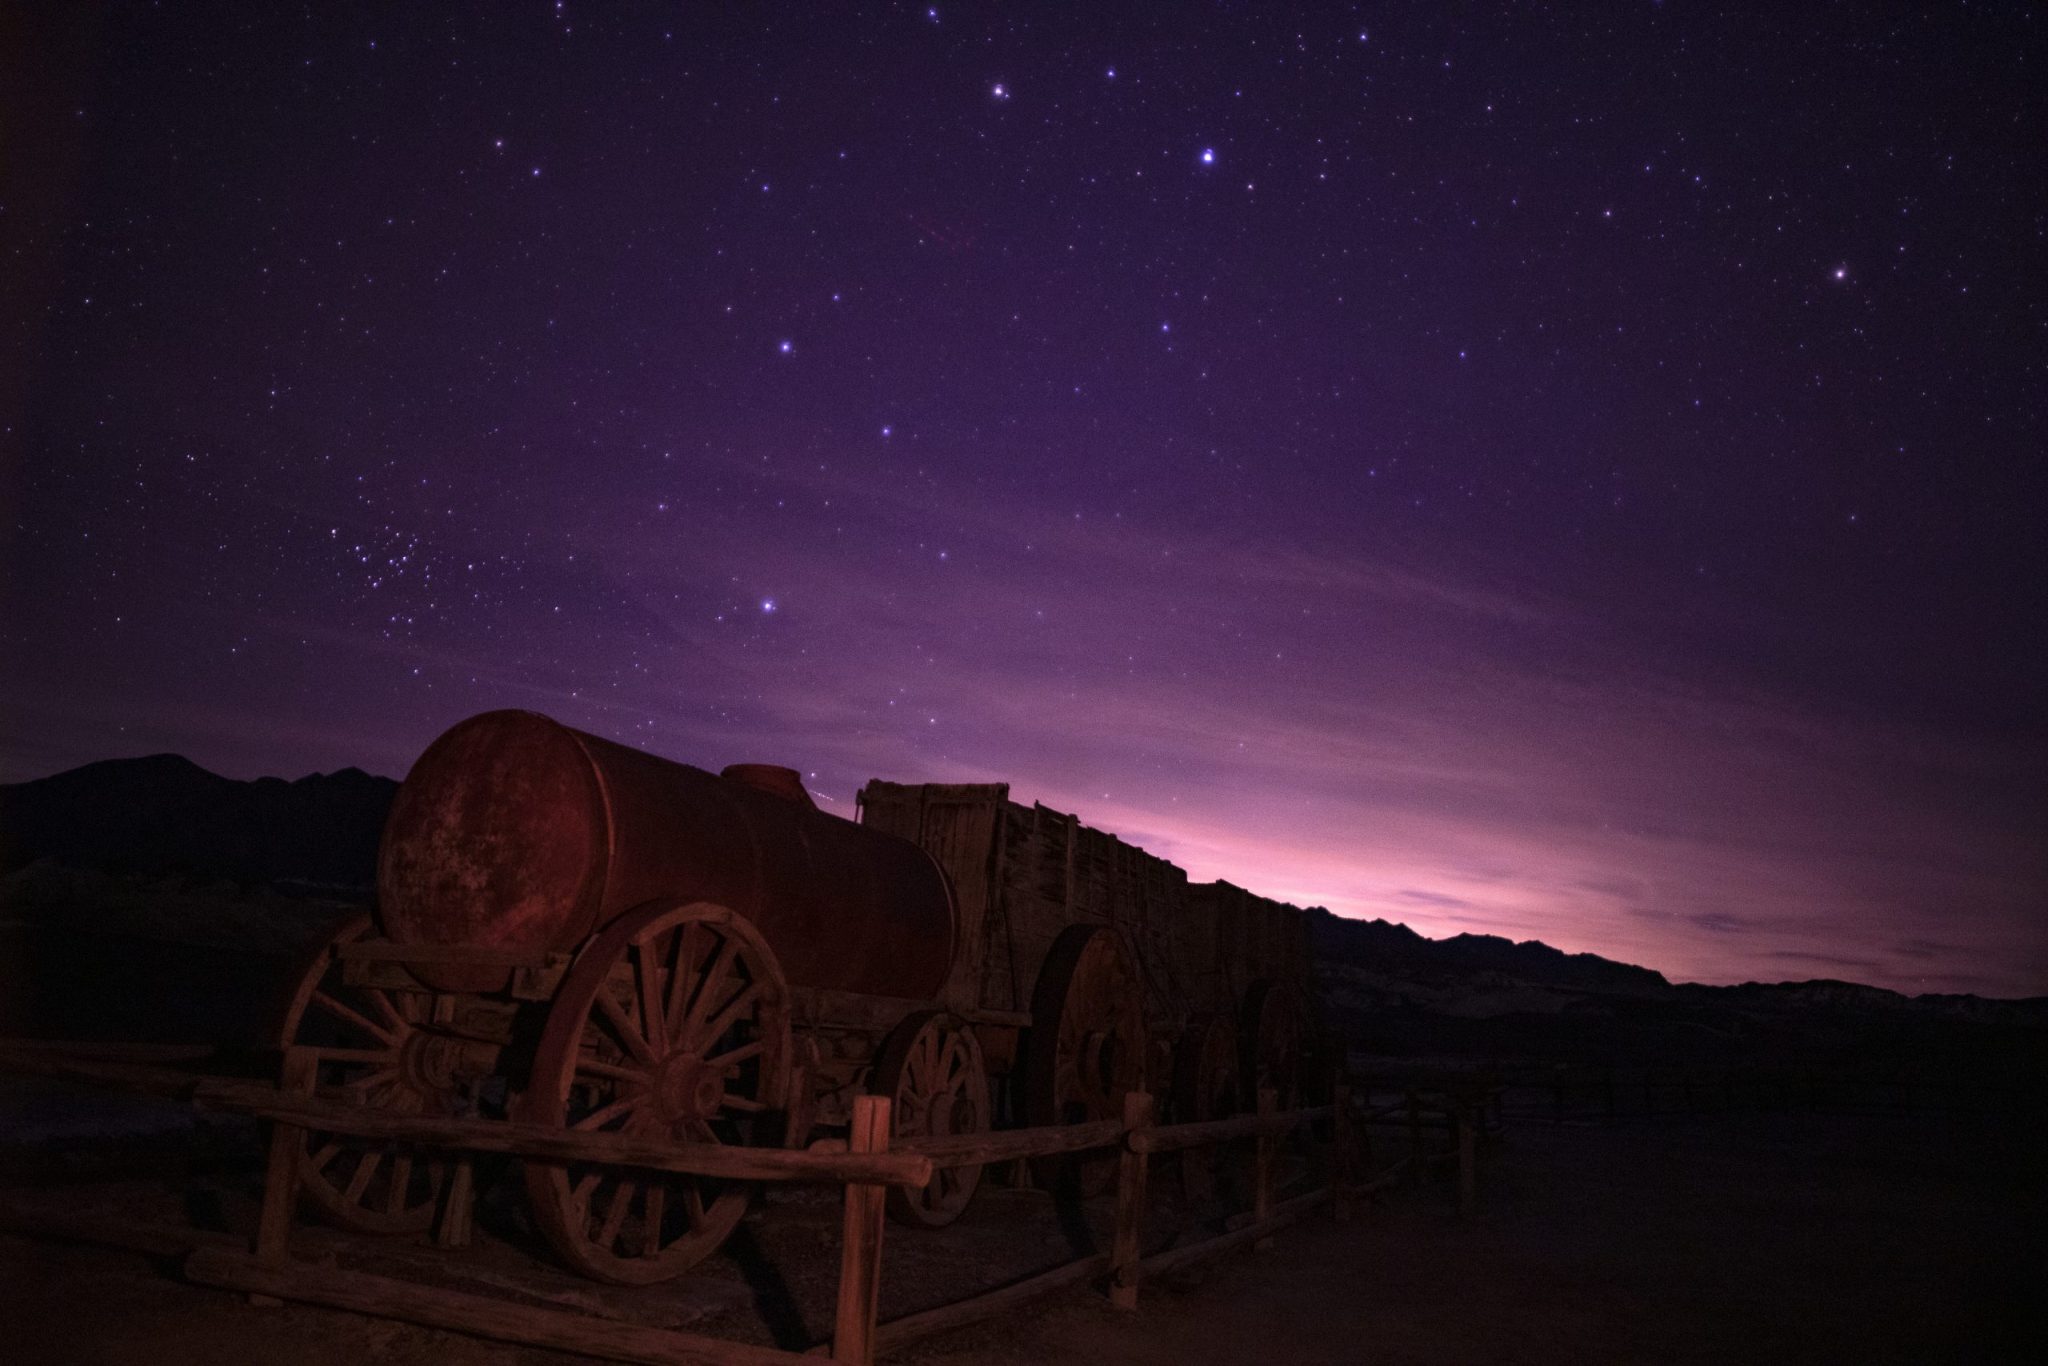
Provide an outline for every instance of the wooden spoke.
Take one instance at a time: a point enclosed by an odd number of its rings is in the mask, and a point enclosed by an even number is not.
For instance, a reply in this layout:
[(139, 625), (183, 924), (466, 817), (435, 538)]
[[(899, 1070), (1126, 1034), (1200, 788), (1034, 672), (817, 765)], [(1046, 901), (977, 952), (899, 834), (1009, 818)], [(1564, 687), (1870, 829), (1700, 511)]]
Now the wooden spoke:
[(646, 1068), (624, 1066), (592, 1058), (583, 1057), (578, 1059), (576, 1066), (577, 1073), (617, 1081), (624, 1081), (645, 1084), (650, 1074)]
[(376, 1170), (382, 1161), (383, 1153), (381, 1149), (372, 1148), (366, 1151), (352, 1176), (343, 1196), (349, 1204), (356, 1204), (360, 1202)]
[(405, 1017), (392, 1003), (389, 993), (373, 988), (366, 992), (374, 1006), (389, 1026), (402, 1036), (411, 1029), (413, 1022)]
[(400, 1154), (394, 1158), (384, 1210), (388, 1214), (397, 1214), (403, 1210), (411, 1182), (413, 1159), (410, 1155)]
[(751, 983), (742, 989), (699, 1033), (689, 1036), (692, 1042), (701, 1041), (701, 1046), (707, 1047), (721, 1039), (736, 1020), (760, 997), (762, 990), (761, 983)]
[(698, 936), (698, 925), (695, 921), (683, 924), (675, 933), (673, 940), (673, 956), (664, 1015), (672, 1030), (671, 1045), (681, 1043), (680, 1034), (686, 1011), (686, 998), (689, 986), (694, 980), (695, 947)]
[(636, 1024), (614, 998), (608, 989), (600, 988), (596, 995), (595, 1003), (616, 1032), (619, 1041), (636, 1058), (651, 1067), (657, 1060), (646, 1040), (642, 1037)]
[(710, 968), (706, 972), (693, 1000), (680, 1032), (680, 1040), (686, 1045), (699, 1036), (699, 1029), (731, 965), (737, 950), (737, 939), (728, 937), (723, 940)]
[(338, 1155), (344, 1150), (340, 1142), (330, 1140), (309, 1154), (308, 1160), (315, 1171), (323, 1170)]
[(359, 1103), (368, 1106), (378, 1106), (403, 1112), (408, 1108), (401, 1103), (406, 1092), (399, 1074), (395, 1071), (386, 1070), (375, 1075), (374, 1083), (363, 1088), (359, 1096)]
[(661, 1249), (662, 1228), (666, 1213), (665, 1204), (668, 1183), (662, 1180), (650, 1180), (644, 1197), (641, 1248), (641, 1255), (646, 1258), (656, 1255)]
[(663, 988), (659, 956), (654, 944), (643, 942), (634, 947), (643, 1037), (652, 1044), (663, 1045), (662, 1051), (666, 1052), (667, 1033), (663, 1016)]
[(615, 1119), (628, 1115), (642, 1104), (645, 1095), (638, 1093), (622, 1097), (607, 1104), (571, 1124), (571, 1128), (577, 1130), (595, 1130)]
[(607, 1175), (605, 1169), (599, 1168), (588, 1173), (578, 1181), (572, 1191), (572, 1198), (578, 1206), (586, 1206), (594, 1189)]
[(342, 1022), (351, 1024), (392, 1047), (398, 1046), (400, 1036), (372, 1022), (368, 1018), (324, 991), (315, 989), (310, 998), (311, 1003)]
[(763, 1112), (770, 1108), (761, 1101), (726, 1091), (722, 1096), (721, 1104), (725, 1108), (750, 1113)]
[(766, 1046), (765, 1042), (757, 1039), (749, 1043), (738, 1046), (723, 1053), (704, 1059), (705, 1066), (723, 1069), (735, 1068), (739, 1063), (758, 1056), (763, 1052)]
[(615, 1245), (624, 1220), (629, 1211), (633, 1196), (638, 1192), (639, 1187), (637, 1182), (622, 1179), (614, 1189), (605, 1218), (594, 1241), (600, 1249), (609, 1250)]

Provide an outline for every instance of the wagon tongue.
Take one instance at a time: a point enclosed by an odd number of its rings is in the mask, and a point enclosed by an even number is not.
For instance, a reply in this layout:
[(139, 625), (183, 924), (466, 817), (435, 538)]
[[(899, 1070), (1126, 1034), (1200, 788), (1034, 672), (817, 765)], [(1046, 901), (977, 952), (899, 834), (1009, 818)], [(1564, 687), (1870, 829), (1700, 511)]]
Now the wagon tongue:
[(815, 803), (805, 787), (798, 771), (789, 767), (755, 763), (730, 764), (721, 771), (721, 777), (739, 784), (816, 810)]

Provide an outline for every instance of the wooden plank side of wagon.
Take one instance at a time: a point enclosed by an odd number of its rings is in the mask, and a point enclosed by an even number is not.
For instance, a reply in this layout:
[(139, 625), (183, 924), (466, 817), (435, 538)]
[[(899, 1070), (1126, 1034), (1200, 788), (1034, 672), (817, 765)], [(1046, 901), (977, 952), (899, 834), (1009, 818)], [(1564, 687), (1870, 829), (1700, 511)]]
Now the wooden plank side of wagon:
[(952, 1009), (1028, 1010), (1039, 973), (1059, 933), (1075, 923), (1114, 926), (1136, 958), (1151, 1021), (1174, 1027), (1199, 1012), (1233, 1013), (1254, 981), (1276, 978), (1312, 991), (1303, 918), (1298, 910), (1226, 883), (1192, 884), (1181, 867), (1044, 804), (1023, 805), (1009, 799), (1007, 785), (894, 784), (876, 781), (861, 789), (862, 822), (921, 844), (946, 869), (960, 902), (962, 946), (942, 1000)]
[(897, 784), (873, 780), (859, 793), (862, 824), (918, 843), (944, 869), (954, 890), (959, 916), (959, 935), (952, 972), (940, 995), (941, 1003), (962, 1014), (978, 1009), (1021, 1010), (1029, 1003), (1007, 988), (1009, 950), (1000, 885), (1002, 814), (1009, 801), (1007, 784)]

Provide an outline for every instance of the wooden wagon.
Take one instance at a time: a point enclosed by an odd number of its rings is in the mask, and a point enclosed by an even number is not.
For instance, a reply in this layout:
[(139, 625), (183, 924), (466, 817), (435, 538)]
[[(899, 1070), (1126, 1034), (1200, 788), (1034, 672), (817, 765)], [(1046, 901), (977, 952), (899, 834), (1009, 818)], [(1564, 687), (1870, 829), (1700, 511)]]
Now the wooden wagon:
[[(818, 811), (791, 770), (743, 765), (715, 775), (574, 731), (530, 712), (491, 712), (460, 723), (426, 750), (399, 793), (382, 844), (377, 912), (342, 925), (294, 979), (277, 1042), (318, 1050), (317, 1092), (400, 1113), (495, 1118), (681, 1144), (804, 1146), (846, 1124), (856, 1095), (888, 1095), (896, 1136), (925, 1138), (1014, 1126), (1120, 1119), (1126, 1093), (1150, 1088), (1179, 1120), (1211, 1119), (1245, 1107), (1261, 1086), (1301, 1095), (1313, 1009), (1301, 917), (1225, 883), (1191, 886), (1181, 869), (1057, 812), (1010, 802), (1006, 786), (867, 785), (858, 824)], [(596, 1279), (639, 1284), (675, 1276), (715, 1249), (739, 1222), (751, 1193), (743, 1181), (529, 1160), (521, 1172), (538, 1225), (567, 1264)], [(362, 1232), (423, 1231), (464, 1169), (402, 1146), (314, 1131), (305, 1134), (299, 1174), (304, 1197), (335, 1222)], [(972, 1200), (982, 1169), (951, 1166), (924, 1188), (892, 1191), (891, 1212), (916, 1226), (949, 1224)], [(1038, 1180), (1088, 1180), (1091, 1172), (1073, 1163), (1038, 1169)]]

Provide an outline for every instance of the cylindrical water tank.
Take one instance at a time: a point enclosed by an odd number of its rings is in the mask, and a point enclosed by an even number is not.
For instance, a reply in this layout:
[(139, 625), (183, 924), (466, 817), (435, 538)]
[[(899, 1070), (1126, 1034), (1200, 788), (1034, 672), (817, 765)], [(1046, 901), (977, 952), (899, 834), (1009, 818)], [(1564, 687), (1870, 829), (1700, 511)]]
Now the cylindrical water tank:
[[(534, 712), (496, 711), (472, 717), (447, 731), (422, 754), (397, 794), (384, 832), (378, 869), (379, 919), (386, 936), (399, 944), (523, 950), (570, 950), (617, 916), (657, 896), (718, 902), (748, 917), (764, 935), (792, 984), (920, 999), (935, 999), (947, 977), (958, 938), (955, 899), (937, 864), (919, 846), (816, 810), (792, 778), (768, 782), (760, 765), (724, 777), (582, 733)], [(429, 983), (447, 990), (481, 990), (504, 977), (463, 966), (416, 968)]]

